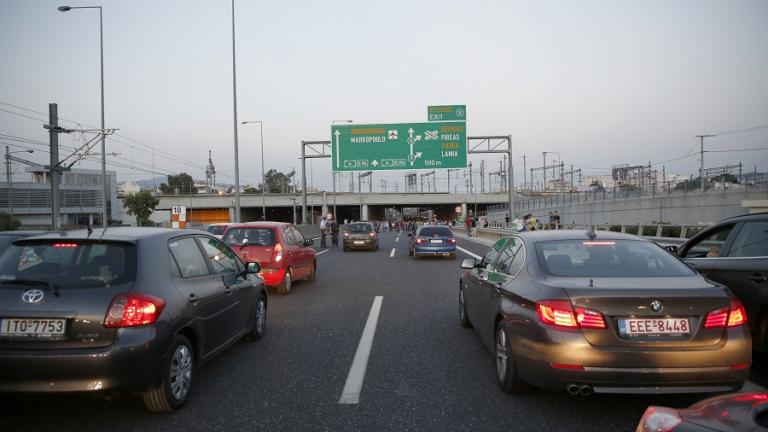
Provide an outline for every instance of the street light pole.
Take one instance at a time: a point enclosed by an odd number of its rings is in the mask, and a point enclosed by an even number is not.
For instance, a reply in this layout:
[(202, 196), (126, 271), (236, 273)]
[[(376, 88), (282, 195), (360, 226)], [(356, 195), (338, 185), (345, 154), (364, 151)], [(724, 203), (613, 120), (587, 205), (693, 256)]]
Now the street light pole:
[(237, 111), (236, 71), (236, 55), (235, 32), (235, 0), (232, 0), (232, 61), (233, 83), (233, 105), (234, 145), (235, 182), (235, 222), (239, 223), (241, 218), (240, 197), (239, 161), (238, 146), (238, 134)]
[(262, 185), (262, 220), (266, 220), (265, 190), (266, 188), (265, 174), (264, 161), (264, 154), (263, 131), (263, 123), (260, 119), (255, 121), (244, 121), (240, 123), (244, 125), (251, 123), (259, 123), (260, 127), (260, 134), (261, 156)]
[(107, 211), (107, 203), (108, 197), (111, 197), (110, 188), (106, 172), (106, 156), (105, 133), (105, 115), (104, 92), (104, 61), (103, 38), (103, 27), (102, 6), (85, 6), (79, 7), (61, 6), (57, 9), (62, 12), (66, 12), (75, 9), (99, 9), (99, 15), (100, 49), (100, 85), (101, 107), (101, 161), (103, 188), (102, 211), (102, 223), (104, 228), (108, 228), (108, 221), (109, 217)]

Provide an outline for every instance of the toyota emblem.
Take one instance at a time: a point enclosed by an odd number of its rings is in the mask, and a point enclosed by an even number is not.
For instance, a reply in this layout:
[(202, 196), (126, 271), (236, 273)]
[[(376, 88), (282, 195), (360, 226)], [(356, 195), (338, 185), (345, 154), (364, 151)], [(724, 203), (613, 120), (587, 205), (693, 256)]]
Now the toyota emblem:
[(22, 300), (26, 303), (31, 304), (35, 304), (41, 302), (44, 297), (43, 291), (36, 289), (31, 289), (24, 292), (22, 296)]
[(659, 300), (655, 300), (651, 302), (651, 309), (655, 312), (660, 312), (662, 309), (662, 305), (660, 301)]

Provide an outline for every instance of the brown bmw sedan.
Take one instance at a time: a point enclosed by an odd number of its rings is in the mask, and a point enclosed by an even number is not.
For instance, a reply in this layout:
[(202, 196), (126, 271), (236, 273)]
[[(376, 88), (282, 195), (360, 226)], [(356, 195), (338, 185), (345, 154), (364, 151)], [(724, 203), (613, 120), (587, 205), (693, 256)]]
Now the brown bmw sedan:
[(523, 232), (498, 241), (480, 262), (464, 260), (459, 292), (460, 320), (465, 327), (473, 326), (487, 347), (495, 353), (497, 377), (502, 391), (511, 392), (521, 390), (528, 384), (555, 390), (567, 390), (570, 394), (613, 393), (682, 393), (735, 391), (741, 388), (747, 376), (751, 362), (751, 341), (743, 306), (726, 287), (708, 280), (654, 243), (635, 236), (608, 232), (562, 231)]

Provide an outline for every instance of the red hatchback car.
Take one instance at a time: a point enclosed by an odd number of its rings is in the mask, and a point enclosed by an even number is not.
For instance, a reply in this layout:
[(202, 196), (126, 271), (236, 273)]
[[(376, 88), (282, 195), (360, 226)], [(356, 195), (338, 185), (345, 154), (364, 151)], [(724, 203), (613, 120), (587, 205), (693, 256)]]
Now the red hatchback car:
[(303, 279), (314, 282), (316, 270), (316, 259), (313, 247), (314, 241), (306, 239), (296, 227), (288, 223), (264, 221), (234, 224), (227, 227), (223, 235), (223, 241), (229, 245), (245, 262), (258, 262), (261, 268), (260, 275), (268, 287), (275, 287), (280, 294), (286, 294), (291, 291), (293, 281)]

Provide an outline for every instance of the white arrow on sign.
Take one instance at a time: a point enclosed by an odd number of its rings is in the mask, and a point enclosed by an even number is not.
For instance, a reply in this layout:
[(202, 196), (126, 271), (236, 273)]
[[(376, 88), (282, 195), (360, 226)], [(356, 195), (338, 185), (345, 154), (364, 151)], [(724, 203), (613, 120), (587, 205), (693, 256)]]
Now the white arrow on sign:
[(339, 141), (340, 131), (337, 129), (334, 134), (336, 139), (335, 143), (336, 147), (336, 163), (338, 169), (340, 166), (340, 160), (339, 145)]
[(409, 128), (408, 132), (409, 134), (409, 138), (413, 138), (413, 135), (415, 131), (411, 128)]
[(375, 167), (379, 165), (379, 163), (375, 160), (374, 159), (371, 163), (371, 165)]

